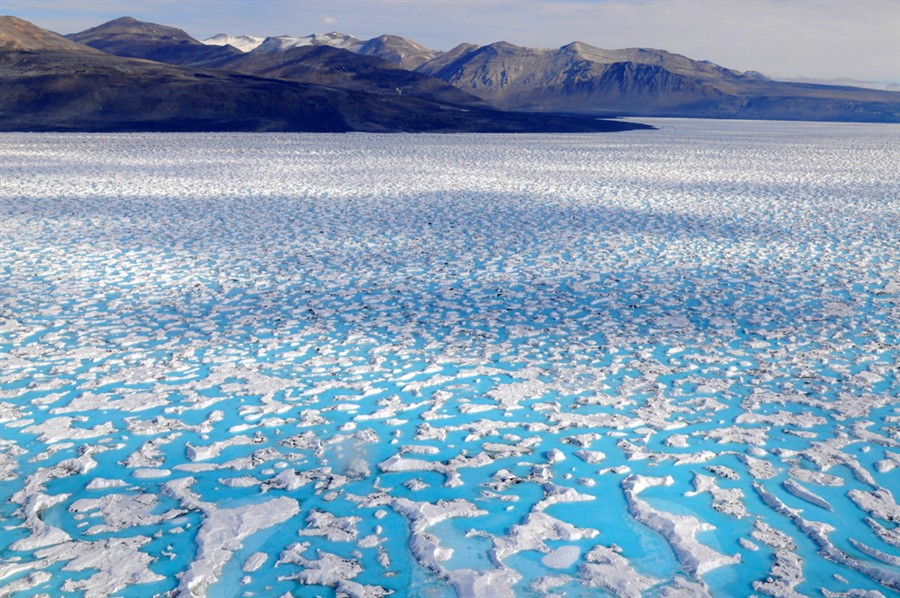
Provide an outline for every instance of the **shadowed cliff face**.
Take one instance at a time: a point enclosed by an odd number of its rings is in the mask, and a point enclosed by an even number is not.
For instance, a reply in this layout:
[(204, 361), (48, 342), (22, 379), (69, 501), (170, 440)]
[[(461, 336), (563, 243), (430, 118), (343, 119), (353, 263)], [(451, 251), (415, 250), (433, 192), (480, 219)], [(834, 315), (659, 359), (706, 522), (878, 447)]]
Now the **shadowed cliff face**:
[(608, 113), (635, 115), (867, 121), (900, 122), (900, 94), (874, 90), (779, 82), (770, 80), (756, 73), (741, 73), (704, 61), (698, 61), (660, 50), (641, 49), (605, 50), (577, 42), (555, 50), (523, 48), (502, 41), (485, 47), (460, 46), (416, 69), (444, 80), (503, 109), (599, 114)]

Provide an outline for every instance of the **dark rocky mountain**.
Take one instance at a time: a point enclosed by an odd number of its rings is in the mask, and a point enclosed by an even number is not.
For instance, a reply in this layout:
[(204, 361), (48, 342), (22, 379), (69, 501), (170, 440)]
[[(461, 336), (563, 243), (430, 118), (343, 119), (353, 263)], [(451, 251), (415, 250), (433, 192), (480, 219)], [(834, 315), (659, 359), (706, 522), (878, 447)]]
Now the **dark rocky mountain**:
[(397, 64), (379, 58), (376, 54), (390, 55), (398, 59), (407, 52), (420, 51), (421, 65), (429, 51), (402, 38), (385, 36), (364, 42), (346, 34), (332, 33), (304, 37), (278, 36), (266, 38), (258, 47), (246, 53), (229, 46), (206, 45), (178, 29), (124, 17), (68, 37), (122, 57), (141, 58), (173, 64), (221, 69), (271, 78), (287, 79), (373, 93), (393, 95), (407, 95), (456, 104), (489, 107), (488, 103), (439, 79), (405, 69)]
[(117, 56), (133, 58), (140, 58), (173, 64), (192, 65), (198, 66), (214, 60), (242, 54), (240, 50), (231, 46), (220, 46), (203, 44), (182, 30), (172, 27), (140, 21), (130, 17), (122, 17), (76, 34), (66, 35), (68, 39)]
[(259, 48), (259, 51), (271, 52), (286, 51), (296, 47), (307, 46), (328, 46), (350, 51), (362, 55), (376, 57), (411, 71), (442, 53), (431, 50), (410, 39), (394, 35), (383, 35), (367, 40), (361, 40), (355, 37), (337, 32), (332, 32), (324, 34), (314, 34), (302, 37), (283, 35), (268, 37), (263, 39), (248, 35), (232, 36), (225, 34), (218, 34), (201, 42), (205, 44), (224, 45), (228, 43), (247, 52)]
[(555, 51), (520, 47), (502, 42), (483, 47), (460, 48), (455, 59), (448, 62), (445, 57), (420, 67), (420, 72), (431, 74), (505, 109), (515, 108), (536, 111), (601, 112), (640, 112), (654, 114), (666, 114), (685, 105), (709, 110), (728, 97), (714, 84), (720, 81), (730, 83), (741, 79), (741, 74), (710, 64), (696, 62), (661, 51), (636, 50), (606, 51), (574, 42)]
[(419, 67), (417, 71), (440, 77), (437, 73), (445, 67), (454, 63), (462, 57), (467, 55), (472, 51), (477, 50), (479, 46), (467, 43), (462, 43), (448, 51), (440, 54), (431, 60)]
[[(202, 44), (182, 30), (124, 17), (64, 38), (10, 16), (0, 20), (0, 96), (6, 129), (27, 126), (37, 128), (219, 130), (436, 130), (447, 131), (602, 130), (612, 126), (588, 117), (608, 115), (900, 122), (900, 92), (774, 81), (754, 72), (741, 72), (660, 50), (644, 49), (605, 50), (577, 42), (555, 50), (526, 48), (500, 42), (481, 47), (465, 43), (445, 53), (436, 53), (403, 37), (383, 36), (364, 41), (338, 32), (301, 38), (287, 36), (269, 37), (247, 54), (229, 45)], [(73, 114), (81, 114), (81, 125), (74, 122)], [(125, 58), (140, 58), (154, 62), (142, 63)], [(492, 109), (530, 113), (511, 114)]]
[[(332, 33), (302, 38), (286, 36), (266, 39), (269, 51), (288, 51), (300, 44), (330, 45), (360, 54), (377, 56), (400, 66), (435, 77), (504, 110), (601, 115), (658, 116), (900, 122), (900, 94), (881, 90), (773, 81), (755, 72), (741, 72), (665, 51), (643, 48), (604, 50), (577, 41), (555, 50), (527, 48), (501, 42), (482, 47), (464, 43), (445, 53), (432, 52), (413, 41), (395, 36), (382, 36), (364, 42), (346, 34)], [(375, 85), (373, 89), (391, 89), (390, 85)], [(369, 81), (380, 79), (376, 74), (368, 73)]]
[(772, 81), (755, 72), (743, 73), (664, 51), (647, 49), (604, 50), (576, 42), (554, 50), (526, 48), (499, 42), (483, 47), (463, 45), (420, 66), (418, 72), (435, 76), (502, 109), (547, 112), (649, 116), (869, 121), (900, 122), (900, 94), (874, 90)]
[(437, 78), (410, 71), (374, 56), (359, 55), (349, 51), (325, 45), (294, 46), (284, 51), (264, 51), (261, 47), (248, 53), (209, 62), (204, 66), (273, 78), (286, 79), (387, 95), (405, 95), (469, 106), (491, 107), (487, 102)]
[(409, 39), (394, 35), (382, 35), (365, 42), (356, 52), (363, 55), (375, 56), (409, 70), (414, 70), (423, 64), (437, 57), (441, 53), (429, 49)]
[(181, 66), (109, 55), (11, 17), (0, 17), (0, 131), (416, 131), (462, 132), (587, 131), (628, 130), (642, 126), (584, 118), (500, 112), (496, 110), (462, 106), (402, 95), (389, 96), (220, 70)]

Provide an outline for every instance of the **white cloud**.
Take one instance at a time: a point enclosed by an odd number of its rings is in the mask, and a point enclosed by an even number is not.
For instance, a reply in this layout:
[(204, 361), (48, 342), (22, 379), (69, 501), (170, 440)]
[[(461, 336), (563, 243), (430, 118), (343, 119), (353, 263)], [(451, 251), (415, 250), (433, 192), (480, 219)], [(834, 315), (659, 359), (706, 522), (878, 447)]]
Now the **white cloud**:
[(335, 25), (339, 22), (338, 21), (337, 19), (331, 16), (327, 16), (322, 19), (323, 23), (330, 26)]

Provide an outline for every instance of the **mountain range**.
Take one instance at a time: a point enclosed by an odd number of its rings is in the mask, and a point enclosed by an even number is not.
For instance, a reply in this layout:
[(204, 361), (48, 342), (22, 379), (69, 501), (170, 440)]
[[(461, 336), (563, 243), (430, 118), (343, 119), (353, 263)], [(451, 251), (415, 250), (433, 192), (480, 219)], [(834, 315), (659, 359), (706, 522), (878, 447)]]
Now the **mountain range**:
[(606, 50), (577, 42), (552, 50), (526, 48), (500, 42), (483, 47), (463, 46), (418, 67), (416, 71), (440, 78), (502, 109), (593, 114), (604, 113), (644, 116), (856, 121), (899, 121), (900, 117), (900, 94), (875, 90), (773, 81), (755, 72), (739, 72), (705, 61), (698, 61), (661, 50), (640, 48)]
[(900, 92), (774, 81), (754, 72), (741, 72), (660, 50), (640, 48), (607, 51), (577, 41), (557, 49), (526, 48), (503, 42), (482, 46), (464, 43), (447, 52), (434, 51), (401, 36), (383, 35), (366, 41), (338, 32), (301, 37), (283, 36), (266, 37), (218, 35), (201, 42), (180, 29), (124, 17), (63, 38), (16, 17), (0, 17), (0, 130), (105, 130), (458, 131), (598, 131), (635, 129), (637, 123), (600, 119), (604, 116), (659, 116), (820, 120), (870, 122), (900, 122)]
[[(900, 118), (900, 94), (874, 89), (835, 84), (774, 81), (756, 72), (741, 72), (661, 50), (642, 48), (606, 50), (576, 41), (556, 49), (527, 48), (503, 42), (482, 46), (463, 43), (447, 52), (432, 51), (412, 40), (387, 34), (365, 41), (339, 32), (302, 37), (282, 36), (264, 38), (245, 36), (243, 51), (258, 55), (309, 46), (329, 46), (383, 59), (409, 70), (435, 77), (504, 110), (640, 116), (656, 116), (898, 122)], [(202, 43), (217, 43), (214, 37)]]
[[(441, 90), (410, 88), (413, 93), (385, 88), (378, 70), (369, 77), (342, 87), (294, 79), (261, 76), (246, 72), (204, 67), (212, 61), (238, 57), (240, 51), (228, 46), (218, 48), (202, 44), (178, 29), (123, 18), (71, 37), (85, 36), (92, 46), (57, 35), (16, 17), (4, 16), (0, 18), (0, 131), (171, 131), (452, 132), (596, 132), (647, 128), (641, 124), (572, 116), (501, 111), (438, 80), (409, 72), (409, 76), (423, 80), (425, 87), (436, 87), (463, 98), (464, 102), (444, 102), (426, 97)], [(404, 76), (405, 71), (383, 60), (384, 69)], [(350, 82), (356, 77), (352, 70), (337, 71)], [(358, 55), (334, 48), (323, 48), (327, 51), (344, 52), (355, 60)], [(166, 63), (144, 57), (164, 58)], [(323, 67), (326, 74), (334, 68)]]

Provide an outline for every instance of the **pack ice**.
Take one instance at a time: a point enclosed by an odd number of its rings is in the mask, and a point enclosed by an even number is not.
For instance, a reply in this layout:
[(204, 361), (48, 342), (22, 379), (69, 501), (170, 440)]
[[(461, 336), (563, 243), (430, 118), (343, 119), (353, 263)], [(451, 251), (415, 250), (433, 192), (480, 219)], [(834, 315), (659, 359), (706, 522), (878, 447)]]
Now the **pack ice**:
[(900, 412), (898, 376), (898, 265), (900, 126), (657, 120), (658, 130), (605, 135), (2, 134), (0, 147), (0, 596), (618, 596), (897, 596), (900, 591)]

